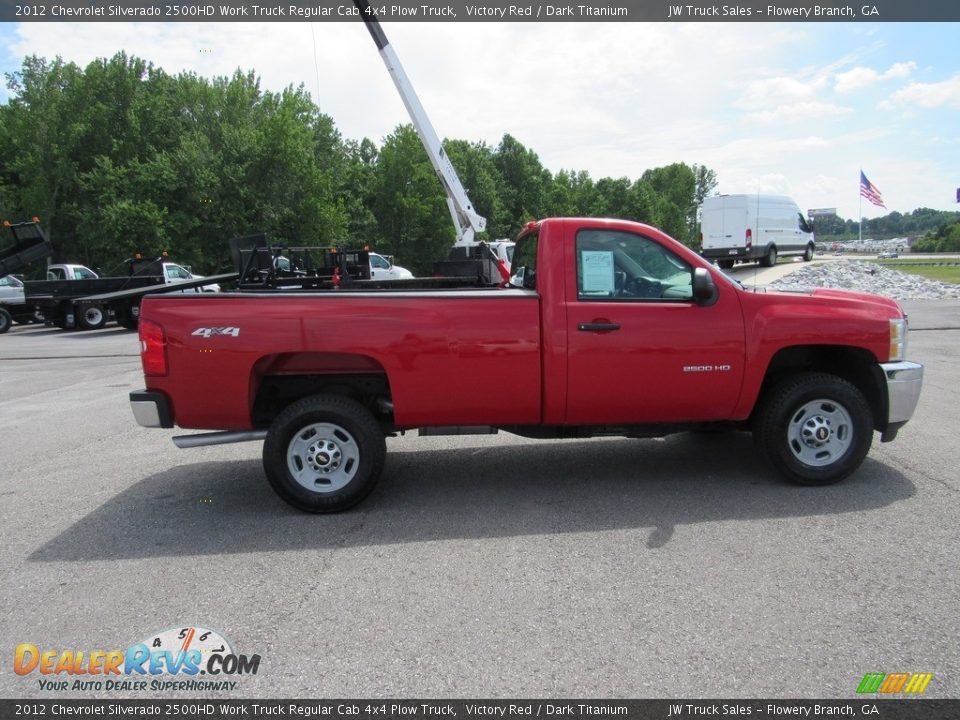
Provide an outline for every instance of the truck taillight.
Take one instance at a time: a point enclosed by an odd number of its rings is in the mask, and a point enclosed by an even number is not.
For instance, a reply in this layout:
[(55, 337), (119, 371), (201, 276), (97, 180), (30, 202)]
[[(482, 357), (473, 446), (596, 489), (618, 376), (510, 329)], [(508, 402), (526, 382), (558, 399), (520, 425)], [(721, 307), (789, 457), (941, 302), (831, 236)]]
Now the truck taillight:
[(165, 335), (163, 329), (159, 324), (141, 318), (139, 322), (139, 337), (141, 345), (141, 358), (145, 376), (166, 376), (168, 372)]
[(747, 228), (745, 234), (745, 244), (747, 250), (751, 249), (752, 245), (752, 229)]

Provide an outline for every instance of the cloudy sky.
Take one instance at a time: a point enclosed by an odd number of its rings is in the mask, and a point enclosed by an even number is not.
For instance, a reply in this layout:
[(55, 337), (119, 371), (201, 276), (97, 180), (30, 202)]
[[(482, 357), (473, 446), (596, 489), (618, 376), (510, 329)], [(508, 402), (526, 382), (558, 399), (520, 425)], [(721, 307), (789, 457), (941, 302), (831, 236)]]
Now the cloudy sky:
[[(496, 143), (508, 132), (538, 154), (548, 170), (586, 170), (594, 177), (639, 177), (645, 169), (679, 161), (704, 164), (717, 171), (720, 192), (776, 192), (791, 195), (802, 208), (836, 207), (844, 217), (858, 217), (860, 168), (881, 191), (888, 209), (907, 212), (921, 206), (956, 211), (960, 173), (960, 24), (884, 23), (697, 24), (693, 23), (388, 23), (384, 27), (440, 136)], [(204, 76), (228, 75), (238, 68), (256, 71), (267, 90), (302, 83), (346, 138), (370, 137), (378, 142), (408, 117), (361, 22), (294, 23), (41, 23), (0, 25), (0, 72), (16, 71), (25, 55), (59, 56), (82, 64), (124, 49), (172, 72), (190, 70)], [(863, 201), (864, 218), (886, 214)], [(0, 103), (10, 97), (0, 88)]]

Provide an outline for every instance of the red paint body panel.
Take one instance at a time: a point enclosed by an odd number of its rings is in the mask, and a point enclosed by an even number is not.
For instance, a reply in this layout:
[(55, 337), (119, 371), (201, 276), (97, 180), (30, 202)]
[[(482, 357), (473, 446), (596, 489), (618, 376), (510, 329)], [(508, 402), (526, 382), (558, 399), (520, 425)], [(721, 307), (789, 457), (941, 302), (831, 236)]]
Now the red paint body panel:
[[(318, 372), (365, 372), (381, 367), (389, 378), (397, 427), (462, 424), (478, 425), (498, 423), (539, 424), (541, 403), (540, 382), (539, 301), (533, 293), (490, 290), (487, 298), (446, 293), (445, 297), (405, 297), (384, 293), (375, 297), (330, 293), (273, 295), (231, 294), (149, 298), (142, 304), (142, 316), (160, 324), (167, 335), (170, 372), (167, 377), (147, 378), (148, 389), (162, 391), (171, 399), (176, 423), (183, 428), (244, 429), (251, 427), (250, 413), (259, 375), (270, 370), (279, 374)], [(239, 335), (192, 336), (199, 327), (240, 327)], [(293, 359), (287, 355), (310, 352), (309, 356)]]
[[(188, 428), (248, 430), (257, 387), (265, 375), (344, 373), (386, 373), (398, 428), (456, 425), (609, 425), (745, 419), (751, 412), (771, 358), (781, 349), (802, 345), (842, 345), (865, 349), (881, 363), (889, 358), (889, 319), (903, 317), (897, 303), (877, 296), (820, 290), (811, 295), (748, 292), (728, 281), (715, 267), (653, 227), (625, 221), (566, 218), (542, 220), (531, 230), (539, 233), (536, 292), (510, 289), (408, 293), (385, 291), (147, 296), (140, 316), (163, 326), (170, 372), (164, 377), (147, 377), (147, 389), (163, 392), (170, 398), (176, 424)], [(720, 291), (716, 303), (705, 307), (691, 301), (605, 302), (577, 301), (575, 235), (582, 228), (603, 228), (639, 234), (665, 246), (692, 266), (706, 268)], [(618, 322), (620, 330), (608, 333), (578, 331), (578, 324), (600, 321)], [(239, 328), (239, 334), (192, 335), (200, 327)]]
[(861, 348), (871, 353), (878, 362), (887, 362), (889, 354), (889, 320), (902, 317), (902, 312), (895, 301), (880, 296), (830, 289), (818, 289), (809, 295), (785, 292), (740, 292), (744, 309), (748, 361), (742, 397), (734, 414), (734, 420), (749, 417), (771, 358), (781, 349), (796, 346), (834, 345)]
[[(566, 272), (566, 323), (568, 339), (567, 411), (565, 424), (573, 425), (657, 423), (728, 420), (740, 395), (744, 366), (743, 320), (737, 292), (722, 292), (717, 303), (705, 308), (692, 301), (578, 302), (576, 274)], [(613, 221), (582, 219), (564, 221), (564, 244), (569, 255), (573, 256), (577, 232), (583, 229), (609, 229), (630, 232), (672, 247), (676, 242), (654, 227)], [(580, 323), (615, 322), (621, 329), (611, 333), (579, 331)], [(674, 251), (693, 266), (701, 264), (700, 258), (685, 248), (673, 247)], [(703, 372), (684, 372), (691, 366), (714, 369)]]

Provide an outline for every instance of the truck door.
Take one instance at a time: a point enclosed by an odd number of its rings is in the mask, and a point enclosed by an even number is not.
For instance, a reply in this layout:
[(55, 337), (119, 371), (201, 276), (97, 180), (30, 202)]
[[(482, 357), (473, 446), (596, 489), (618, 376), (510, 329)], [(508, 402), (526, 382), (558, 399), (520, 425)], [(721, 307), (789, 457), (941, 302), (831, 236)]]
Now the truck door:
[(569, 230), (576, 234), (565, 242), (575, 249), (575, 267), (570, 267), (567, 288), (568, 387), (566, 421), (569, 425), (653, 423), (727, 419), (731, 416), (741, 388), (744, 360), (744, 329), (739, 300), (732, 285), (719, 285), (719, 297), (710, 305), (697, 304), (692, 295), (693, 265), (653, 238), (634, 232), (583, 226)]
[(390, 279), (391, 275), (390, 270), (391, 267), (387, 260), (381, 256), (376, 254), (370, 254), (369, 259), (371, 275), (371, 279)]

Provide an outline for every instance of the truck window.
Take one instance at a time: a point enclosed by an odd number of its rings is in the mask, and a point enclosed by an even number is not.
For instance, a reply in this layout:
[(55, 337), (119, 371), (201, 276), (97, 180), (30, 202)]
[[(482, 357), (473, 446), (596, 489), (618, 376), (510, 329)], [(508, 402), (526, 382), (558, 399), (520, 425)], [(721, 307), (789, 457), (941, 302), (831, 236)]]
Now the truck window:
[(510, 286), (536, 290), (536, 274), (538, 239), (538, 233), (531, 233), (518, 240), (515, 246), (511, 268)]
[(74, 269), (74, 273), (75, 279), (96, 279), (98, 276), (87, 268), (81, 266)]
[(649, 238), (631, 233), (619, 231), (585, 229), (578, 232), (576, 238), (577, 279), (578, 299), (582, 301), (601, 300), (607, 301), (666, 300), (689, 301), (692, 297), (693, 267), (671, 251)]
[(806, 220), (802, 214), (798, 212), (798, 225), (801, 232), (809, 234), (813, 232), (812, 228), (811, 228)]
[(192, 275), (179, 265), (167, 265), (167, 274), (170, 279), (179, 280), (184, 280), (191, 279)]

